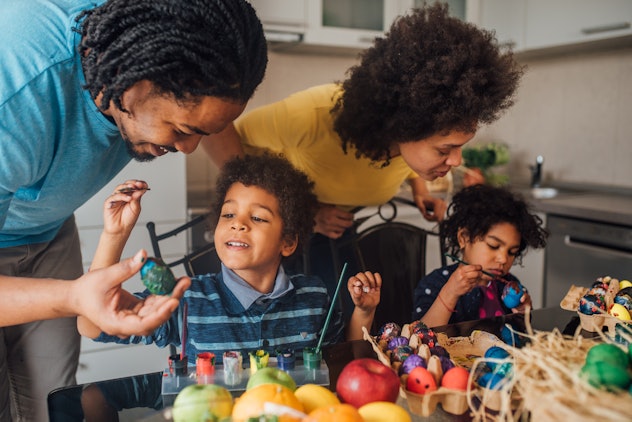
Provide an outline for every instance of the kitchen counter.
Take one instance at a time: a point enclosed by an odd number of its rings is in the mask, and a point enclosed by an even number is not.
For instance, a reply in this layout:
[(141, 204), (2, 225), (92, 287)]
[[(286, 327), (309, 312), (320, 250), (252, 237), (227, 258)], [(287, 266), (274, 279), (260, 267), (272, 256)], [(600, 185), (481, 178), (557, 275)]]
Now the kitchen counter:
[(606, 192), (602, 193), (584, 192), (578, 193), (566, 193), (562, 191), (556, 197), (548, 199), (533, 199), (532, 202), (535, 209), (545, 213), (590, 220), (594, 220), (607, 223), (632, 226), (632, 196), (610, 193)]

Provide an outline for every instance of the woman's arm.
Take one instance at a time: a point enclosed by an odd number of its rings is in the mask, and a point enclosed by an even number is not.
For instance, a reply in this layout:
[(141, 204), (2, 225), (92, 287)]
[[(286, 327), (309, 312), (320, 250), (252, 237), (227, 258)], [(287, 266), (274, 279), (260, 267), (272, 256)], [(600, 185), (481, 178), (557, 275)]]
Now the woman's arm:
[(220, 169), (226, 161), (236, 156), (243, 156), (244, 152), (241, 144), (241, 140), (235, 128), (233, 123), (230, 123), (222, 132), (204, 137), (201, 142), (201, 146), (214, 164)]
[(425, 180), (420, 177), (407, 180), (412, 189), (413, 199), (425, 219), (429, 221), (442, 221), (447, 210), (447, 204), (443, 199), (432, 196), (429, 192)]

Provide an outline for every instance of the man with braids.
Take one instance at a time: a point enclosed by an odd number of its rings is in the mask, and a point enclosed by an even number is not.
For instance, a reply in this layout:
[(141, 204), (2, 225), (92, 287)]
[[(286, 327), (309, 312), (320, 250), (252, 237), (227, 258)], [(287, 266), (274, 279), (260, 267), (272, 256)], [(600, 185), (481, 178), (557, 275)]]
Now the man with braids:
[[(448, 15), (447, 4), (436, 4), (415, 11), (396, 20), (385, 37), (376, 39), (373, 46), (362, 53), (360, 63), (348, 70), (348, 78), (343, 83), (317, 86), (247, 113), (217, 136), (237, 144), (240, 140), (246, 153), (266, 149), (282, 153), (315, 182), (315, 190), (321, 206), (316, 218), (315, 234), (310, 244), (312, 266), (333, 291), (336, 282), (331, 263), (329, 239), (340, 238), (352, 224), (353, 215), (348, 211), (356, 207), (382, 204), (395, 196), (406, 179), (412, 186), (415, 202), (426, 219), (442, 219), (447, 204), (428, 194), (425, 183), (447, 174), (451, 168), (461, 164), (461, 149), (475, 134), (479, 125), (492, 122), (512, 104), (512, 97), (523, 72), (509, 52), (502, 52), (492, 34)], [(211, 157), (221, 165), (221, 156), (213, 145), (202, 143), (205, 149), (214, 153)], [(432, 206), (434, 214), (427, 213)]]
[[(29, 278), (76, 279), (83, 273), (79, 242), (73, 212), (109, 181), (133, 158), (144, 162), (171, 152), (192, 153), (204, 136), (221, 131), (242, 112), (263, 77), (268, 58), (262, 28), (252, 7), (244, 0), (23, 0), (1, 2), (0, 19), (2, 29), (0, 90), (0, 274), (28, 286)], [(79, 338), (74, 317), (0, 328), (0, 420), (46, 420), (46, 395), (51, 389), (74, 383), (79, 353)], [(5, 311), (1, 301), (11, 301), (11, 297), (1, 295), (0, 312)], [(32, 295), (43, 295), (33, 287)]]

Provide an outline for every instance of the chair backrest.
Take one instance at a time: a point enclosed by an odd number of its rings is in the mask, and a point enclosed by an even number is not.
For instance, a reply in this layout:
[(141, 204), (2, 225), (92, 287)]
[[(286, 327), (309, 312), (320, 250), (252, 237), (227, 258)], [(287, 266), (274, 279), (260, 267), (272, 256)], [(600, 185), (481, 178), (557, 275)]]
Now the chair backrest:
[[(443, 244), (440, 233), (422, 228), (406, 222), (396, 221), (398, 205), (416, 206), (412, 202), (398, 198), (381, 206), (377, 213), (356, 221), (356, 232), (350, 242), (361, 271), (379, 272), (383, 280), (380, 303), (376, 310), (372, 330), (376, 330), (387, 322), (394, 322), (402, 325), (411, 321), (414, 289), (419, 281), (426, 273), (426, 264), (428, 256), (428, 239), (433, 238), (438, 239), (441, 265), (445, 265), (446, 261), (443, 251)], [(381, 216), (381, 222), (363, 228), (361, 224), (374, 215)], [(341, 269), (340, 262), (336, 262), (336, 253), (334, 253), (334, 264), (339, 273)], [(335, 250), (340, 251), (341, 245), (337, 245)]]
[[(171, 261), (164, 261), (171, 268), (182, 265), (187, 275), (192, 276), (210, 273), (215, 273), (221, 271), (221, 266), (219, 258), (216, 253), (215, 247), (212, 241), (208, 241), (202, 245), (194, 245), (195, 249), (191, 251), (183, 251), (182, 257)], [(148, 230), (153, 250), (154, 256), (164, 259), (160, 246), (161, 242), (178, 235), (188, 235), (189, 239), (193, 238), (193, 231), (207, 226), (209, 214), (201, 214), (186, 223), (162, 234), (157, 234), (154, 222), (148, 222), (146, 226)]]

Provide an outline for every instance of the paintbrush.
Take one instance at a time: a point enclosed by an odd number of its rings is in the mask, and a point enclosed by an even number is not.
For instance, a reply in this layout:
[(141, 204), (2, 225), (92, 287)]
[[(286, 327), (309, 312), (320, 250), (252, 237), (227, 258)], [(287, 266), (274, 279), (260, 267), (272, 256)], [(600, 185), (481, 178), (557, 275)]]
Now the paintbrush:
[(136, 191), (138, 191), (147, 190), (145, 191), (152, 190), (148, 187), (144, 188), (130, 187), (123, 187), (116, 192), (121, 193), (132, 193)]
[(347, 263), (345, 263), (342, 269), (334, 295), (327, 315), (321, 335), (314, 353), (317, 355), (320, 353), (322, 343), (330, 322), (334, 307), (335, 307), (338, 295), (342, 282), (344, 278), (347, 267)]
[[(492, 278), (500, 281), (507, 284), (510, 282), (497, 275), (484, 270), (481, 270), (482, 273)], [(456, 262), (458, 262), (464, 265), (472, 265), (456, 256), (446, 253), (444, 255), (449, 258)]]

